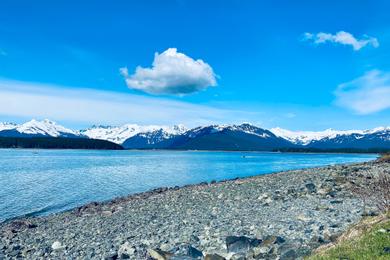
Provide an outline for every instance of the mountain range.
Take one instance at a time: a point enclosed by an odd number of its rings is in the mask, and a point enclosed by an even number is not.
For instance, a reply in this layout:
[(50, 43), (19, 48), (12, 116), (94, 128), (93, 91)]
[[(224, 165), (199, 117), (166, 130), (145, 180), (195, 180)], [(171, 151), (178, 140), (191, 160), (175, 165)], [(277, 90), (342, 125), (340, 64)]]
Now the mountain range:
[(93, 126), (87, 129), (79, 130), (71, 130), (47, 119), (42, 121), (32, 120), (23, 124), (5, 123), (0, 123), (0, 137), (51, 137), (100, 139), (122, 145), (125, 149), (173, 149), (196, 150), (226, 150), (271, 151), (287, 149), (316, 149), (320, 150), (355, 149), (365, 150), (372, 149), (379, 149), (390, 150), (390, 127), (380, 127), (369, 130), (345, 130), (341, 131), (330, 129), (318, 132), (308, 131), (292, 131), (280, 128), (264, 129), (248, 123), (237, 125), (215, 125), (201, 126), (189, 129), (180, 124), (171, 127), (154, 125), (144, 126), (129, 124), (117, 127), (111, 126)]

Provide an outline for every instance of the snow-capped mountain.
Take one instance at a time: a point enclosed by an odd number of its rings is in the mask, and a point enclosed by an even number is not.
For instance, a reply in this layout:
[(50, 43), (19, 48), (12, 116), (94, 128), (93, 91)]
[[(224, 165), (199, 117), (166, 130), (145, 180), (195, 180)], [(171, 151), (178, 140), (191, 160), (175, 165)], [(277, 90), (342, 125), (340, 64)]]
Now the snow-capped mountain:
[(350, 149), (369, 150), (390, 150), (390, 127), (381, 127), (368, 130), (344, 130), (340, 131), (331, 129), (316, 132), (312, 131), (292, 131), (280, 128), (265, 129), (246, 123), (238, 125), (213, 125), (201, 126), (190, 129), (180, 125), (170, 127), (157, 125), (143, 126), (135, 124), (127, 124), (119, 127), (105, 126), (96, 126), (80, 131), (72, 130), (46, 119), (42, 121), (32, 120), (22, 124), (0, 123), (0, 137), (58, 137), (99, 139), (113, 142), (119, 144), (128, 149), (173, 149), (206, 150), (266, 150), (266, 151), (299, 149), (324, 150)]
[(370, 130), (366, 130), (353, 133), (327, 137), (321, 139), (310, 142), (307, 146), (311, 148), (322, 149), (376, 149), (380, 148), (385, 149), (390, 149), (390, 127), (386, 128), (382, 127)]
[(78, 131), (74, 131), (70, 129), (64, 127), (54, 122), (47, 119), (40, 121), (34, 119), (27, 122), (19, 125), (11, 123), (0, 123), (0, 136), (7, 137), (18, 137), (41, 136), (52, 137), (71, 137), (73, 138), (78, 137), (82, 137)]
[(236, 131), (254, 135), (264, 138), (270, 137), (270, 135), (274, 135), (268, 131), (250, 124), (248, 123), (244, 123), (240, 125), (216, 125), (202, 126), (191, 129), (187, 134), (189, 138), (194, 138), (200, 135), (218, 133), (218, 132), (229, 131)]
[(328, 129), (324, 131), (292, 131), (280, 128), (272, 128), (271, 130), (275, 135), (283, 138), (295, 144), (306, 146), (312, 146), (316, 143), (335, 142), (339, 144), (345, 142), (352, 137), (352, 139), (362, 139), (371, 135), (377, 135), (379, 139), (378, 141), (382, 140), (385, 141), (390, 137), (390, 127), (379, 127), (374, 129), (366, 130), (340, 130)]
[(84, 135), (90, 138), (106, 140), (119, 144), (122, 144), (126, 140), (130, 138), (139, 134), (145, 134), (150, 133), (161, 130), (161, 138), (168, 138), (172, 135), (184, 133), (186, 129), (183, 125), (179, 125), (171, 127), (154, 125), (146, 126), (142, 126), (135, 124), (127, 124), (122, 126), (117, 127), (109, 126), (94, 126), (88, 129), (79, 131)]
[(0, 122), (0, 131), (13, 129), (17, 127), (17, 125), (13, 123), (4, 122)]
[(288, 141), (275, 135), (267, 130), (246, 123), (239, 125), (213, 125), (197, 127), (181, 133), (177, 133), (161, 138), (162, 131), (155, 131), (147, 133), (140, 133), (126, 140), (123, 144), (124, 147), (130, 149), (146, 149), (150, 148), (159, 149), (179, 149), (202, 150), (271, 150), (283, 147), (292, 147), (294, 145)]
[(340, 135), (347, 135), (362, 132), (364, 131), (359, 130), (350, 130), (340, 131), (332, 129), (327, 129), (323, 131), (292, 131), (284, 129), (277, 127), (278, 128), (273, 128), (269, 130), (276, 135), (292, 142), (296, 144), (305, 145), (307, 145), (313, 141), (317, 141), (322, 139), (325, 138), (333, 138)]

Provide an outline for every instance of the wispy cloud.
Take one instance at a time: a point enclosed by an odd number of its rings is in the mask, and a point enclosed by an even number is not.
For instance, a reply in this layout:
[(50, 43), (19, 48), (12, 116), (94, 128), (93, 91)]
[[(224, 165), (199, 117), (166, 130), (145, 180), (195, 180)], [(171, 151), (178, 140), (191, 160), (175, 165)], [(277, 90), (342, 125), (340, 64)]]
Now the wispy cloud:
[(0, 56), (7, 56), (8, 55), (6, 51), (0, 48)]
[(359, 114), (370, 114), (390, 108), (390, 73), (377, 70), (373, 70), (366, 73), (362, 76), (349, 82), (344, 83), (338, 86), (337, 90), (335, 91), (336, 99), (335, 101), (337, 105), (350, 109)]
[(151, 68), (137, 67), (135, 73), (130, 76), (127, 68), (121, 68), (120, 71), (124, 77), (129, 88), (152, 94), (161, 94), (184, 95), (200, 91), (212, 86), (216, 86), (217, 84), (216, 77), (210, 65), (199, 59), (195, 60), (182, 53), (177, 52), (176, 48), (170, 48), (160, 54), (155, 52), (154, 60)]
[(303, 37), (304, 40), (311, 41), (315, 44), (321, 44), (329, 42), (329, 43), (333, 43), (352, 46), (355, 51), (359, 50), (366, 46), (370, 45), (376, 48), (380, 45), (376, 38), (365, 35), (360, 39), (354, 37), (350, 32), (340, 31), (335, 34), (320, 32), (315, 34), (306, 32)]
[(179, 101), (156, 97), (147, 97), (138, 95), (89, 89), (73, 89), (60, 86), (31, 83), (0, 79), (0, 115), (9, 117), (40, 118), (49, 118), (53, 120), (79, 123), (94, 124), (120, 124), (127, 123), (150, 124), (173, 124), (182, 123), (188, 126), (192, 126), (211, 123), (229, 123), (244, 120), (254, 120), (258, 114), (253, 112), (222, 108)]

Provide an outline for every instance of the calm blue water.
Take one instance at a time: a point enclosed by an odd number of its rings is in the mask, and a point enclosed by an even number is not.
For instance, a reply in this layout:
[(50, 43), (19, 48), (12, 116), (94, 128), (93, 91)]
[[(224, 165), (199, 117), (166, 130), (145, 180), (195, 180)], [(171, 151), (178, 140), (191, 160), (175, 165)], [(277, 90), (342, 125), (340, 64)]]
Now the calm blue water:
[(365, 161), (374, 159), (377, 155), (357, 154), (310, 154), (235, 152), (203, 152), (181, 151), (107, 151), (85, 150), (38, 150), (0, 149), (0, 222), (10, 218), (25, 215), (41, 215), (66, 210), (93, 201), (104, 201), (115, 197), (149, 190), (158, 187), (191, 184), (206, 181), (228, 179), (274, 172), (284, 170), (340, 163), (349, 163)]

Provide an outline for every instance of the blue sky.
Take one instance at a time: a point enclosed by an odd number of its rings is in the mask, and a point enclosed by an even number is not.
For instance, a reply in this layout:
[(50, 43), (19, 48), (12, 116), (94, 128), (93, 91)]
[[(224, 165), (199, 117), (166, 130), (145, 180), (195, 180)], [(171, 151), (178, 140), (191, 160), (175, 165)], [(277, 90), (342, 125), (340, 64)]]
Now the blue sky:
[[(94, 124), (117, 124), (129, 123), (152, 124), (170, 124), (183, 123), (190, 126), (211, 123), (238, 123), (249, 121), (267, 128), (278, 126), (295, 130), (347, 129), (356, 128), (361, 129), (390, 124), (390, 19), (388, 15), (389, 1), (202, 1), (36, 1), (2, 0), (0, 6), (0, 120), (21, 122), (33, 118), (49, 118), (70, 127), (84, 127)], [(174, 60), (166, 53), (170, 48)], [(153, 60), (158, 66), (152, 67)]]

